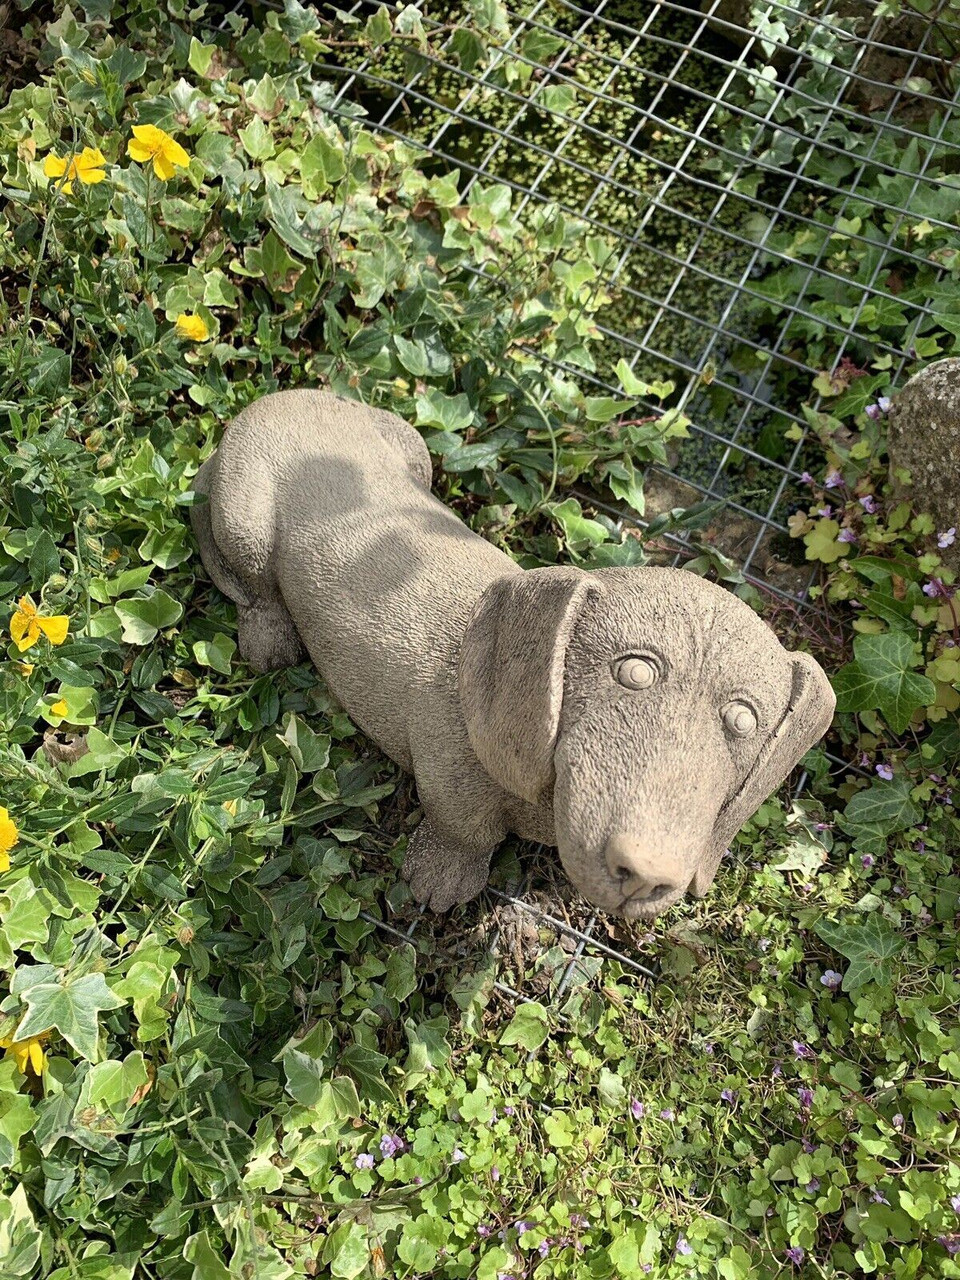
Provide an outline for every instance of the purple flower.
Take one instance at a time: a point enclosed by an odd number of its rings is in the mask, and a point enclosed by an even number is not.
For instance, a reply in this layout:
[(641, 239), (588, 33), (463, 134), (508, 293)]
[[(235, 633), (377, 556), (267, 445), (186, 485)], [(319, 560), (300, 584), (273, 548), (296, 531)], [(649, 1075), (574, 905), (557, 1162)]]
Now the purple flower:
[(721, 1092), (720, 1098), (727, 1103), (733, 1103), (737, 1095), (735, 1091), (729, 1088), (725, 1088)]
[(477, 1235), (482, 1239), (488, 1238), (491, 1234), (491, 1228), (487, 1225), (480, 1223), (477, 1228)]
[(355, 1159), (355, 1167), (359, 1170), (371, 1170), (374, 1166), (374, 1156), (369, 1153), (359, 1153)]
[(500, 1171), (498, 1165), (491, 1166), (491, 1177), (492, 1181), (497, 1182), (500, 1180)]
[(877, 403), (882, 413), (887, 414), (891, 408), (892, 402), (888, 396), (880, 396)]
[(872, 855), (866, 854), (861, 857), (861, 864), (864, 869), (870, 869), (874, 864), (874, 859)]
[(871, 1190), (870, 1198), (873, 1203), (881, 1203), (889, 1206), (889, 1201), (879, 1189), (875, 1188)]
[(878, 508), (878, 505), (873, 495), (864, 495), (859, 500), (860, 504), (868, 514), (875, 514)]
[(785, 1255), (791, 1263), (798, 1266), (802, 1264), (805, 1254), (804, 1249), (799, 1246), (790, 1246), (785, 1251)]
[(800, 479), (801, 483), (809, 485), (814, 484), (814, 477), (806, 470), (801, 473)]
[(960, 1195), (953, 1195), (950, 1199), (951, 1206), (955, 1213), (960, 1214)]
[(837, 537), (838, 542), (850, 544), (858, 542), (857, 541), (856, 535), (852, 529), (848, 528), (842, 528)]
[(514, 1228), (519, 1236), (530, 1230), (532, 1225), (524, 1220), (520, 1219), (514, 1223)]
[(806, 1186), (807, 1192), (813, 1194), (819, 1191), (821, 1184), (820, 1179), (816, 1177), (813, 1177)]
[(586, 1215), (578, 1212), (570, 1215), (570, 1226), (577, 1228), (586, 1228), (589, 1224), (589, 1217)]
[(952, 1256), (960, 1253), (960, 1236), (951, 1236), (943, 1235), (937, 1237), (937, 1242), (942, 1245), (947, 1252)]
[(893, 776), (893, 769), (888, 763), (880, 763), (875, 766), (876, 772), (879, 777), (885, 780), (892, 780)]
[(879, 403), (875, 403), (866, 406), (864, 410), (867, 416), (873, 420), (879, 420), (882, 415)]
[(807, 1154), (813, 1154), (815, 1147), (805, 1136), (801, 1140), (802, 1151)]
[(761, 952), (765, 954), (771, 945), (771, 940), (768, 938), (761, 938), (758, 942), (758, 947)]
[(550, 1251), (551, 1245), (549, 1239), (544, 1239), (537, 1247), (537, 1251), (542, 1258), (546, 1258)]
[(660, 1117), (667, 1121), (673, 1121), (675, 1118), (675, 1111), (671, 1108), (665, 1108), (660, 1111)]
[(693, 1251), (692, 1247), (685, 1237), (681, 1235), (676, 1242), (675, 1251), (678, 1255), (690, 1255)]
[(892, 1124), (895, 1129), (902, 1129), (904, 1122), (904, 1118), (901, 1113), (897, 1113), (892, 1118)]
[(817, 514), (825, 518), (831, 517), (832, 513), (832, 508), (829, 504), (817, 510)]
[(843, 480), (841, 474), (835, 469), (828, 472), (824, 480), (824, 487), (829, 489), (843, 487)]
[(803, 1110), (808, 1110), (812, 1107), (813, 1099), (813, 1092), (809, 1087), (801, 1086), (797, 1091), (797, 1095)]
[(938, 535), (937, 545), (941, 549), (945, 549), (953, 545), (956, 539), (956, 527), (953, 526)]
[(459, 1163), (467, 1159), (466, 1155), (459, 1147), (455, 1147), (451, 1159), (454, 1164)]
[(714, 1046), (713, 1042), (705, 1042), (703, 1047), (705, 1054), (709, 1055), (713, 1055), (714, 1051)]
[(390, 1158), (404, 1149), (404, 1145), (403, 1139), (396, 1135), (386, 1134), (381, 1140), (379, 1146), (382, 1155), (386, 1158)]
[(931, 598), (935, 598), (948, 595), (945, 585), (941, 579), (935, 577), (924, 585), (922, 589), (924, 594)]
[(832, 991), (836, 991), (840, 987), (842, 979), (841, 974), (828, 968), (820, 978), (820, 983)]
[(816, 1055), (806, 1044), (797, 1040), (792, 1040), (792, 1047), (796, 1060), (815, 1059)]
[(630, 1112), (634, 1119), (639, 1119), (643, 1117), (645, 1109), (644, 1105), (639, 1099), (632, 1099), (630, 1103)]
[(512, 1106), (504, 1106), (503, 1111), (505, 1116), (510, 1117), (515, 1116), (515, 1108)]

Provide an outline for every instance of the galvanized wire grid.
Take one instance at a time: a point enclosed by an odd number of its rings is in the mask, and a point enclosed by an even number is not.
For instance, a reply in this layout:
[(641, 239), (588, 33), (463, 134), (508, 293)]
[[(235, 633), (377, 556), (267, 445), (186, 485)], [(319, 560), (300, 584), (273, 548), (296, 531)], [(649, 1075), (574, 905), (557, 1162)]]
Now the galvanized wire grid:
[[(426, 110), (442, 112), (430, 138), (417, 140), (439, 167), (460, 170), (464, 195), (478, 181), (508, 183), (521, 215), (530, 204), (553, 201), (616, 245), (602, 284), (624, 298), (640, 321), (636, 329), (599, 324), (613, 361), (622, 355), (641, 378), (665, 366), (678, 386), (677, 403), (713, 465), (709, 477), (689, 473), (683, 449), (667, 474), (698, 498), (718, 499), (751, 527), (741, 565), (746, 578), (781, 599), (810, 610), (809, 583), (793, 591), (768, 580), (759, 567), (760, 552), (786, 531), (786, 505), (800, 480), (807, 425), (799, 410), (820, 370), (807, 365), (789, 341), (796, 319), (812, 320), (834, 335), (833, 370), (858, 349), (857, 325), (894, 259), (928, 264), (921, 251), (896, 242), (937, 148), (909, 122), (905, 106), (939, 112), (939, 144), (956, 101), (937, 89), (943, 64), (935, 42), (949, 27), (960, 49), (960, 31), (941, 18), (924, 29), (913, 53), (883, 41), (884, 21), (876, 15), (851, 30), (849, 0), (824, 0), (821, 4), (753, 3), (754, 16), (768, 20), (763, 39), (730, 16), (750, 8), (711, 0), (701, 6), (657, 0), (631, 6), (641, 25), (629, 25), (619, 0), (597, 0), (589, 9), (567, 0), (509, 0), (509, 28), (495, 56), (468, 73), (451, 50), (452, 27), (442, 7), (420, 0), (424, 28), (438, 34), (434, 52), (421, 57), (417, 70), (397, 72), (383, 56), (329, 69), (342, 80), (332, 108), (353, 116), (361, 104), (373, 129), (403, 139)], [(812, 310), (812, 287), (825, 279), (848, 285), (825, 261), (826, 237), (806, 267), (801, 285), (784, 305), (777, 330), (760, 333), (744, 320), (744, 300), (763, 297), (756, 283), (770, 267), (797, 264), (778, 244), (781, 234), (815, 226), (815, 197), (838, 193), (810, 171), (814, 155), (850, 156), (854, 137), (856, 169), (845, 181), (840, 215), (857, 199), (866, 175), (879, 170), (912, 179), (905, 201), (884, 203), (886, 236), (848, 324)], [(558, 1008), (584, 953), (613, 958), (636, 976), (654, 976), (646, 964), (599, 941), (596, 915), (580, 930), (524, 901), (527, 885), (516, 895), (491, 893), (574, 940), (574, 952), (551, 1000)], [(552, 121), (546, 142), (523, 133), (531, 98), (492, 82), (506, 58), (527, 66), (540, 87), (575, 87), (575, 112), (551, 109), (537, 90), (537, 118)], [(801, 81), (818, 28), (840, 34), (850, 52), (829, 101), (805, 93)], [(755, 447), (759, 430), (774, 414), (778, 423), (798, 425), (801, 435), (786, 461), (771, 459)], [(932, 309), (924, 302), (909, 302), (913, 327), (903, 347), (871, 343), (891, 356), (890, 384), (902, 381), (916, 330)], [(785, 99), (798, 100), (823, 112), (812, 137), (774, 118)], [(878, 153), (888, 139), (927, 146), (924, 162), (916, 175)], [(584, 207), (570, 207), (556, 194), (570, 171), (588, 177), (594, 188)], [(618, 96), (618, 76), (624, 66), (642, 68), (647, 88), (643, 102)], [(612, 225), (603, 212), (604, 194), (612, 192), (638, 209), (635, 225)], [(744, 106), (744, 89), (765, 65), (771, 93), (763, 111)], [(526, 183), (507, 173), (512, 148), (535, 154), (540, 168)], [(535, 63), (523, 50), (531, 32), (559, 45), (548, 61)], [(676, 254), (664, 246), (663, 221), (689, 228), (687, 247)], [(506, 125), (491, 123), (482, 101), (493, 90), (510, 105)], [(605, 159), (595, 167), (569, 154), (584, 135), (594, 140)], [(628, 173), (629, 160), (639, 160), (657, 175), (652, 189), (638, 190)], [(739, 119), (751, 135), (745, 148), (730, 150), (722, 124)], [(590, 387), (616, 396), (618, 388), (608, 375), (567, 370)], [(432, 97), (431, 67), (454, 79), (456, 99)], [(747, 379), (733, 363), (737, 350), (763, 354), (759, 372)], [(745, 464), (751, 471), (749, 497), (732, 496), (729, 476)], [(624, 523), (642, 523), (594, 494), (581, 496)], [(652, 131), (675, 138), (675, 157), (649, 146)], [(625, 136), (607, 131), (612, 111), (626, 112), (631, 124)], [(356, 0), (349, 12), (361, 21), (381, 5), (380, 0)], [(613, 58), (598, 47), (597, 33), (615, 38), (623, 51)], [(716, 388), (726, 395), (727, 407), (719, 423), (710, 407)], [(778, 385), (798, 388), (796, 401), (771, 403)], [(856, 96), (873, 93), (882, 108), (865, 115)], [(413, 938), (418, 921), (406, 932), (368, 916), (385, 933)], [(600, 73), (588, 84), (575, 70), (583, 59)], [(795, 144), (788, 161), (777, 160), (776, 138)], [(670, 324), (680, 321), (687, 347), (671, 342)], [(646, 284), (651, 259), (670, 265)], [(522, 991), (497, 983), (507, 1000), (524, 1000)], [(792, 35), (771, 35), (770, 23), (783, 19)], [(672, 536), (679, 562), (687, 551), (684, 536)], [(852, 132), (838, 144), (832, 127), (841, 122)], [(711, 176), (719, 159), (725, 163), (722, 182)], [(850, 239), (875, 244), (875, 238), (852, 232)], [(895, 66), (897, 83), (883, 78)]]

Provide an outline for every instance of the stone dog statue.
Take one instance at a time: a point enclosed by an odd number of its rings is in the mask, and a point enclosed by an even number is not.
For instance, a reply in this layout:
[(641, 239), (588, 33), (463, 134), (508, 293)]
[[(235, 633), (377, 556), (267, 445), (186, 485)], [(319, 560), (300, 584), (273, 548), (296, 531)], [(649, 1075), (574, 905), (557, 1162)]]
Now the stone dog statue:
[(239, 653), (258, 672), (298, 663), (307, 651), (333, 694), (360, 728), (416, 780), (424, 816), (408, 845), (402, 872), (417, 899), (439, 912), (473, 897), (487, 884), (490, 856), (508, 832), (556, 847), (569, 879), (596, 907), (634, 919), (650, 919), (689, 891), (703, 895), (736, 832), (829, 727), (835, 700), (826, 675), (807, 654), (788, 652), (745, 602), (691, 573), (667, 568), (519, 568), (508, 556), (473, 532), (431, 493), (431, 459), (418, 431), (394, 415), (327, 393), (304, 389), (268, 395), (241, 411), (195, 479), (195, 489), (210, 499), (192, 506), (195, 531), (209, 577), (238, 607)]

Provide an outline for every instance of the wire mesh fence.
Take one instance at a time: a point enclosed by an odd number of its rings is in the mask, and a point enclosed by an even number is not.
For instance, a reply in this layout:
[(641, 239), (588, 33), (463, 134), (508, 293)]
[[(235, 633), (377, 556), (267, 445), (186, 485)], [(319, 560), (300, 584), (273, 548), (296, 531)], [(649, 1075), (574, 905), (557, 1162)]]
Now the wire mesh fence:
[[(618, 395), (620, 360), (642, 380), (668, 379), (675, 385), (669, 403), (690, 419), (690, 438), (647, 474), (647, 519), (663, 510), (714, 499), (723, 509), (708, 535), (751, 583), (799, 612), (815, 609), (809, 568), (791, 554), (786, 520), (804, 492), (810, 425), (820, 411), (901, 383), (916, 361), (941, 350), (932, 334), (953, 336), (956, 324), (941, 286), (960, 250), (931, 231), (954, 231), (960, 206), (952, 65), (960, 50), (960, 33), (946, 4), (895, 14), (871, 0), (704, 0), (703, 4), (631, 0), (515, 0), (394, 6), (359, 0), (347, 11), (331, 11), (331, 30), (343, 38), (329, 66), (339, 85), (331, 109), (364, 116), (375, 131), (416, 144), (428, 170), (458, 172), (463, 200), (477, 183), (504, 185), (522, 215), (554, 203), (610, 247), (595, 287), (610, 295), (601, 315), (601, 354), (591, 366), (569, 369), (589, 390)], [(566, 941), (570, 955), (551, 988), (558, 1007), (586, 956), (611, 957), (638, 976), (651, 973), (643, 958), (600, 940), (595, 915), (572, 925), (529, 903), (523, 891), (499, 897), (516, 912), (532, 912)], [(373, 47), (348, 37), (375, 13), (387, 13), (389, 35)], [(596, 508), (627, 524), (639, 518), (602, 494), (579, 492)], [(684, 533), (673, 533), (678, 561), (688, 550)], [(499, 983), (505, 996), (524, 998), (515, 985)]]

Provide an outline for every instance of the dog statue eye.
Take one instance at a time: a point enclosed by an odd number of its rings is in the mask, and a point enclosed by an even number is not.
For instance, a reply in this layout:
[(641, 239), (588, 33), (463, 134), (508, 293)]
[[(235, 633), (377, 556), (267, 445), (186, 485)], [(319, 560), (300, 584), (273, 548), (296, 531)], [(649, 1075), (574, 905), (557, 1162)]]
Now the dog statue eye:
[(634, 691), (648, 689), (656, 683), (660, 675), (658, 668), (654, 661), (648, 658), (632, 655), (622, 659), (616, 664), (614, 673), (617, 680), (623, 687)]
[(732, 701), (723, 708), (721, 713), (724, 724), (728, 732), (736, 737), (745, 738), (754, 734), (758, 724), (756, 713), (748, 704), (738, 701)]

